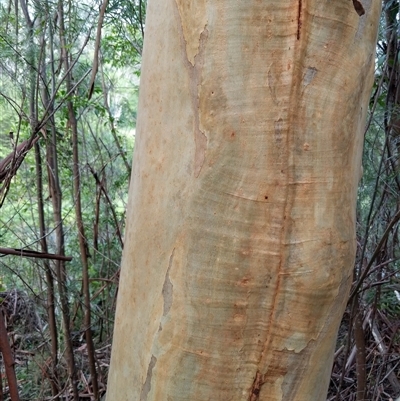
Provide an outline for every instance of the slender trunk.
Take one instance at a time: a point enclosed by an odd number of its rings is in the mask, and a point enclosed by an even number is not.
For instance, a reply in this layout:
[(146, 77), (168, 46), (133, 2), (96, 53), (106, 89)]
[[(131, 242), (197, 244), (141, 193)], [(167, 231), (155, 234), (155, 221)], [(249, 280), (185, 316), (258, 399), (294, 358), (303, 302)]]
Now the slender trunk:
[[(42, 92), (42, 99), (44, 106), (49, 108), (50, 117), (47, 126), (48, 137), (46, 139), (46, 155), (48, 182), (50, 197), (52, 203), (55, 241), (55, 253), (62, 256), (65, 256), (64, 243), (64, 233), (62, 213), (62, 193), (60, 184), (57, 151), (57, 139), (55, 123), (53, 115), (53, 106), (50, 101), (48, 92), (49, 88), (45, 87)], [(68, 370), (75, 401), (78, 401), (78, 396), (76, 372), (71, 335), (67, 281), (66, 262), (62, 260), (55, 260), (55, 268), (57, 287), (60, 301), (63, 326), (64, 341), (66, 350), (66, 357)], [(55, 90), (55, 74), (54, 67), (53, 28), (50, 22), (48, 25), (49, 41), (49, 55), (51, 72), (50, 79), (51, 84), (50, 89), (53, 94)], [(56, 337), (56, 341), (52, 343), (53, 361), (57, 358), (58, 346), (55, 349), (55, 344), (59, 345)], [(47, 82), (45, 72), (45, 67), (42, 63), (43, 82)], [(46, 276), (48, 280), (53, 278), (51, 271), (46, 271)], [(57, 332), (53, 331), (52, 336), (57, 336)], [(55, 365), (52, 369), (56, 369)], [(53, 301), (49, 300), (50, 304)]]
[[(76, 220), (78, 232), (78, 237), (82, 266), (83, 296), (84, 324), (85, 336), (87, 347), (89, 366), (92, 382), (93, 393), (95, 400), (98, 400), (98, 388), (97, 375), (95, 361), (95, 353), (91, 330), (91, 316), (90, 299), (89, 276), (88, 249), (85, 233), (81, 209), (81, 190), (79, 164), (79, 148), (77, 121), (73, 104), (71, 100), (67, 100), (68, 116), (69, 124), (72, 134), (73, 164), (73, 182), (75, 206)], [(73, 87), (72, 83), (69, 60), (69, 53), (65, 41), (65, 33), (63, 4), (59, 1), (60, 32), (62, 56), (66, 73), (66, 85), (67, 91), (69, 94)]]
[[(57, 325), (55, 311), (55, 297), (53, 273), (48, 260), (43, 259), (43, 263), (45, 272), (47, 289), (47, 310), (51, 343), (51, 356), (52, 362), (50, 376), (50, 381), (54, 400), (59, 400), (58, 392), (59, 393), (57, 368), (58, 366), (58, 342)], [(38, 213), (40, 233), (40, 237), (41, 251), (47, 253), (48, 251), (46, 236), (45, 220), (44, 215), (43, 192), (43, 187), (42, 178), (43, 174), (42, 169), (42, 163), (39, 144), (35, 143), (36, 174), (37, 195), (38, 209)]]
[(103, 96), (104, 106), (107, 112), (111, 132), (120, 155), (122, 157), (128, 176), (129, 180), (131, 172), (131, 167), (127, 161), (126, 152), (123, 150), (119, 140), (114, 122), (114, 118), (112, 115), (111, 110), (109, 106), (108, 99), (108, 88), (107, 90), (103, 69), (103, 65), (100, 60), (101, 83), (102, 81)]
[[(62, 193), (60, 184), (57, 151), (57, 136), (54, 118), (52, 116), (49, 120), (50, 136), (47, 140), (46, 152), (47, 158), (48, 177), (50, 193), (50, 197), (52, 202), (54, 223), (55, 227), (54, 231), (56, 239), (56, 253), (60, 255), (65, 255), (64, 244), (64, 234), (62, 214)], [(55, 267), (58, 291), (60, 300), (63, 325), (64, 341), (66, 349), (66, 355), (68, 370), (75, 401), (78, 401), (77, 377), (71, 336), (69, 303), (68, 299), (67, 276), (65, 262), (61, 260), (55, 260)], [(55, 87), (54, 57), (53, 42), (53, 27), (49, 25), (50, 60), (51, 72), (51, 88), (53, 94)], [(49, 114), (53, 116), (53, 105), (49, 104)]]
[(353, 305), (352, 310), (354, 326), (354, 335), (356, 347), (356, 361), (357, 383), (357, 401), (364, 401), (366, 394), (366, 351), (363, 324), (363, 315), (359, 303), (358, 295), (356, 295), (353, 300)]
[[(118, 238), (122, 249), (123, 249), (124, 244), (123, 243), (122, 234), (120, 228), (119, 223), (114, 206), (108, 194), (106, 187), (105, 179), (104, 175), (102, 180), (100, 180), (97, 174), (89, 164), (89, 166), (92, 174), (96, 181), (97, 186), (99, 189), (99, 197), (101, 193), (103, 193), (110, 210), (115, 224), (115, 228), (116, 232)], [(96, 216), (98, 215), (97, 206), (96, 207), (96, 212), (97, 210)], [(98, 200), (95, 205), (99, 204)], [(96, 222), (98, 223), (97, 219)], [(97, 244), (97, 239), (96, 242)]]
[[(97, 375), (95, 363), (95, 353), (91, 329), (90, 287), (89, 278), (88, 245), (86, 239), (81, 207), (81, 197), (80, 192), (81, 190), (79, 164), (78, 134), (76, 117), (73, 108), (72, 102), (68, 101), (67, 105), (69, 113), (69, 121), (72, 132), (73, 156), (73, 182), (76, 220), (78, 232), (78, 236), (82, 266), (82, 273), (83, 291), (84, 303), (83, 301), (85, 339), (86, 339), (89, 364), (90, 371), (92, 379), (93, 393), (96, 401), (98, 398), (98, 390)], [(67, 89), (68, 87), (68, 77), (67, 79)]]
[[(43, 259), (47, 289), (47, 308), (51, 345), (51, 356), (52, 362), (50, 376), (51, 389), (54, 400), (59, 401), (58, 375), (57, 371), (58, 365), (58, 332), (55, 308), (55, 292), (53, 272), (49, 260)], [(46, 237), (46, 231), (43, 195), (43, 172), (41, 152), (39, 143), (35, 143), (36, 180), (37, 194), (38, 216), (39, 222), (41, 251), (48, 254), (48, 249)], [(43, 29), (41, 40), (42, 55), (40, 68), (41, 82), (47, 82), (46, 78), (47, 74), (46, 69), (46, 43), (45, 39), (47, 30)], [(42, 86), (42, 100), (44, 105), (48, 106), (48, 88)]]
[[(3, 383), (3, 378), (4, 377), (0, 376), (0, 401), (4, 401)], [(1, 363), (0, 365), (1, 367)]]
[(9, 346), (7, 331), (4, 320), (5, 320), (5, 316), (4, 312), (2, 308), (0, 308), (0, 349), (4, 363), (6, 377), (8, 382), (9, 390), (11, 401), (19, 401), (18, 386), (15, 371), (15, 363), (11, 349), (10, 344)]
[[(49, 185), (53, 209), (53, 215), (55, 227), (54, 231), (56, 239), (56, 253), (60, 255), (65, 255), (64, 246), (64, 234), (62, 216), (62, 194), (59, 181), (57, 155), (57, 144), (55, 128), (52, 125), (52, 137), (47, 146), (47, 157)], [(59, 260), (55, 260), (55, 267), (58, 291), (60, 299), (61, 309), (63, 324), (64, 339), (66, 350), (66, 355), (68, 370), (75, 401), (78, 401), (77, 379), (73, 348), (71, 337), (70, 318), (70, 311), (68, 298), (67, 277), (65, 261)]]

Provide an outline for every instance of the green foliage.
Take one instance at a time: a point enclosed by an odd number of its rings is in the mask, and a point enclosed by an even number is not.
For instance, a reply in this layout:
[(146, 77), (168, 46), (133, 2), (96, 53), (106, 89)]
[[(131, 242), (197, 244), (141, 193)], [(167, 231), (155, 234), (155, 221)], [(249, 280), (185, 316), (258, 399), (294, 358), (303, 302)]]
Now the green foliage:
[(145, 1), (126, 1), (128, 0), (118, 1), (115, 0), (110, 2), (106, 16), (107, 26), (102, 45), (104, 61), (116, 67), (127, 67), (139, 64), (143, 46), (143, 34), (145, 17), (146, 5)]
[(119, 31), (113, 27), (110, 32), (106, 34), (102, 40), (103, 55), (103, 61), (108, 64), (112, 65), (114, 67), (121, 67), (138, 66), (140, 62), (140, 55), (137, 48), (133, 45), (129, 38), (124, 36), (121, 36)]

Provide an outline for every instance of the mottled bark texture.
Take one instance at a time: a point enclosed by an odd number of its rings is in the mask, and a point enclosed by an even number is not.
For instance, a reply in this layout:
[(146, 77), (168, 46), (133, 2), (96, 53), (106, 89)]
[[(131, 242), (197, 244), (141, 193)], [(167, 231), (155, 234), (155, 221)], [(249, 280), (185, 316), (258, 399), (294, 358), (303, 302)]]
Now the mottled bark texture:
[(355, 208), (365, 122), (373, 75), (375, 43), (381, 0), (363, 0), (365, 15), (360, 18), (350, 0), (247, 0), (150, 0), (148, 6), (136, 143), (109, 384), (108, 401), (200, 401), (211, 400), (312, 401), (325, 400), (337, 330), (348, 295), (355, 252)]

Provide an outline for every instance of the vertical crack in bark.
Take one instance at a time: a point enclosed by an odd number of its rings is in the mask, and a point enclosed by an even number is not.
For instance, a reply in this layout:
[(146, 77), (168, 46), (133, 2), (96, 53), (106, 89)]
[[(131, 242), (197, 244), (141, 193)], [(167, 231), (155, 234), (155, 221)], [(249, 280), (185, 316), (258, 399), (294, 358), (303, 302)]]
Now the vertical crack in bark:
[(195, 156), (194, 154), (194, 174), (196, 178), (199, 176), (204, 162), (208, 141), (206, 134), (200, 129), (200, 124), (199, 93), (198, 89), (201, 84), (200, 79), (200, 69), (203, 63), (204, 50), (209, 34), (206, 23), (199, 37), (199, 42), (198, 51), (194, 58), (194, 63), (192, 64), (188, 58), (186, 47), (187, 42), (184, 34), (184, 30), (178, 5), (175, 0), (175, 14), (179, 21), (179, 32), (184, 63), (186, 64), (189, 75), (192, 105), (193, 110), (194, 126)]
[(300, 40), (301, 29), (302, 25), (302, 0), (298, 0), (298, 21), (297, 36), (297, 40)]
[(261, 375), (260, 371), (257, 371), (256, 374), (252, 387), (251, 387), (249, 396), (248, 401), (258, 401), (259, 399), (260, 392), (261, 386), (265, 383), (264, 379), (264, 375)]
[(175, 248), (174, 248), (171, 255), (169, 259), (169, 263), (164, 282), (162, 290), (163, 300), (164, 300), (163, 311), (163, 316), (166, 316), (170, 310), (172, 305), (173, 297), (173, 285), (170, 280), (169, 276), (169, 272), (173, 261), (175, 250)]
[(291, 226), (291, 216), (296, 188), (292, 185), (295, 181), (295, 170), (293, 148), (293, 143), (298, 125), (299, 114), (300, 112), (297, 106), (301, 103), (302, 91), (303, 70), (300, 66), (304, 65), (303, 61), (305, 57), (307, 45), (303, 34), (303, 41), (299, 42), (301, 35), (301, 31), (306, 22), (304, 19), (304, 10), (305, 0), (298, 0), (298, 27), (297, 38), (293, 41), (297, 42), (293, 48), (294, 53), (293, 58), (299, 61), (298, 66), (293, 69), (292, 73), (289, 97), (288, 101), (289, 105), (288, 109), (297, 111), (290, 113), (287, 117), (287, 130), (281, 133), (281, 147), (280, 157), (282, 161), (282, 173), (285, 172), (282, 178), (282, 184), (285, 189), (282, 219), (280, 237), (279, 241), (280, 245), (280, 261), (275, 273), (276, 275), (276, 282), (273, 289), (271, 287), (272, 295), (271, 309), (267, 321), (267, 332), (257, 365), (257, 370), (256, 377), (252, 386), (248, 401), (258, 401), (262, 385), (267, 382), (270, 376), (269, 372), (273, 372), (275, 367), (282, 370), (282, 367), (276, 366), (270, 366), (266, 372), (262, 373), (264, 367), (272, 363), (268, 358), (273, 350), (271, 348), (273, 340), (276, 315), (279, 305), (284, 295), (286, 283), (284, 282), (286, 263), (287, 265), (287, 249), (286, 245), (290, 236)]
[(150, 392), (151, 388), (152, 371), (157, 361), (157, 358), (153, 355), (152, 355), (148, 368), (145, 383), (143, 384), (140, 396), (140, 401), (147, 401), (148, 393)]

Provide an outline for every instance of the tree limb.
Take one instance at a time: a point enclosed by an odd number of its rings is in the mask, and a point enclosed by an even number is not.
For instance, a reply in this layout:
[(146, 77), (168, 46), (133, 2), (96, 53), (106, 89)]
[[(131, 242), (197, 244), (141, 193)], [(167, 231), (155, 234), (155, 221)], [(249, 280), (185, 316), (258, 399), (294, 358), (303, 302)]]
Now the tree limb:
[(49, 259), (67, 261), (71, 261), (73, 257), (60, 255), (41, 252), (38, 252), (33, 250), (25, 249), (26, 250), (15, 248), (1, 248), (0, 246), (0, 254), (7, 255), (14, 255), (23, 257), (27, 257), (43, 259)]

